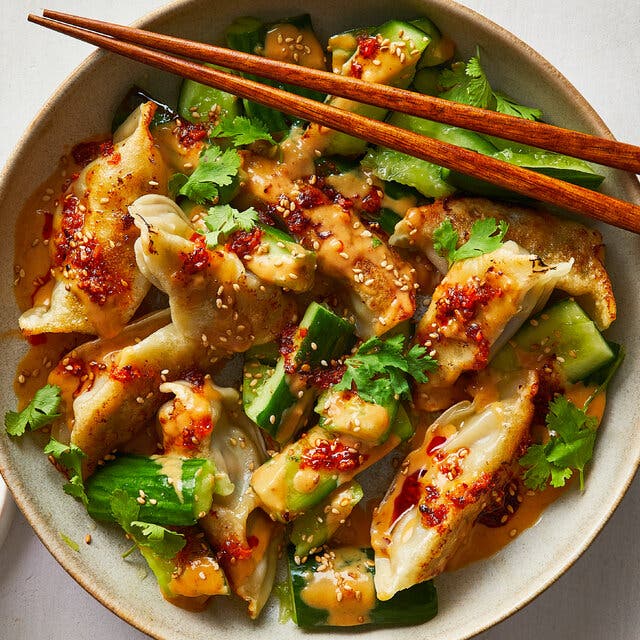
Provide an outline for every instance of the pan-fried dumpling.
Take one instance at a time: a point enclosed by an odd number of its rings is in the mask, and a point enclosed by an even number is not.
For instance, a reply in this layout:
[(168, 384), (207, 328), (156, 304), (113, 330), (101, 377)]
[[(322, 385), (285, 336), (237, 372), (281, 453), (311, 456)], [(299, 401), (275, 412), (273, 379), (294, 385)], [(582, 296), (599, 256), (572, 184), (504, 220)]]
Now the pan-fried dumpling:
[(172, 319), (175, 326), (183, 335), (228, 352), (244, 352), (254, 343), (261, 344), (274, 339), (295, 316), (296, 310), (295, 302), (277, 287), (264, 284), (254, 275), (245, 269), (240, 259), (233, 253), (223, 249), (209, 250), (203, 237), (195, 231), (180, 208), (168, 198), (161, 196), (143, 196), (129, 208), (141, 233), (135, 247), (136, 258), (141, 271), (157, 287), (169, 295)]
[(117, 335), (131, 318), (149, 289), (149, 283), (137, 269), (133, 248), (138, 232), (126, 207), (142, 194), (153, 192), (165, 194), (167, 179), (165, 164), (148, 130), (155, 111), (155, 104), (150, 102), (140, 106), (115, 134), (111, 153), (100, 156), (85, 167), (63, 197), (53, 217), (53, 230), (49, 246), (52, 276), (54, 280), (53, 291), (49, 299), (25, 312), (19, 320), (21, 330), (27, 335), (47, 332), (62, 333), (75, 331), (109, 337)]
[(530, 315), (544, 306), (558, 281), (571, 270), (571, 262), (545, 266), (538, 256), (530, 254), (512, 241), (508, 241), (495, 251), (454, 263), (435, 291), (429, 306), (417, 327), (414, 342), (425, 346), (438, 361), (438, 368), (429, 374), (428, 382), (417, 385), (414, 400), (420, 409), (430, 411), (440, 410), (450, 406), (450, 389), (463, 372), (484, 369), (490, 359), (524, 322)]
[[(281, 538), (282, 528), (267, 517), (258, 507), (258, 500), (250, 485), (251, 474), (267, 457), (262, 438), (257, 428), (242, 412), (237, 391), (233, 389), (216, 387), (206, 378), (203, 383), (206, 387), (200, 399), (186, 398), (187, 389), (178, 390), (175, 383), (171, 389), (180, 393), (184, 400), (202, 417), (206, 411), (204, 399), (212, 405), (212, 427), (209, 438), (209, 454), (215, 463), (217, 470), (228, 477), (234, 490), (226, 495), (216, 495), (210, 512), (199, 521), (217, 555), (234, 592), (248, 602), (250, 615), (254, 618), (259, 614), (271, 591), (276, 572), (278, 547)], [(192, 413), (186, 423), (196, 416)], [(169, 385), (163, 385), (163, 389), (169, 390)]]
[(532, 400), (537, 390), (537, 373), (521, 372), (507, 381), (497, 384), (496, 400), (484, 405), (477, 404), (483, 393), (472, 403), (465, 401), (455, 405), (441, 415), (429, 428), (421, 445), (408, 455), (374, 515), (371, 532), (372, 546), (375, 552), (375, 583), (377, 597), (382, 600), (390, 599), (394, 594), (415, 584), (432, 578), (443, 570), (448, 560), (465, 540), (473, 524), (490, 499), (492, 489), (501, 487), (509, 478), (509, 467), (518, 453), (520, 445), (528, 435), (534, 409)]
[(296, 154), (300, 149), (290, 148), (283, 164), (249, 152), (242, 152), (242, 176), (243, 188), (236, 200), (243, 206), (269, 207), (303, 246), (316, 252), (318, 274), (329, 279), (337, 285), (353, 309), (359, 336), (366, 337), (383, 334), (402, 322), (411, 318), (415, 311), (415, 289), (417, 285), (413, 268), (380, 238), (373, 236), (363, 223), (354, 207), (337, 205), (315, 185), (293, 180), (298, 177), (295, 170), (305, 165), (305, 157)]
[(499, 203), (480, 198), (461, 197), (439, 200), (429, 205), (410, 209), (403, 220), (398, 224), (391, 241), (399, 246), (414, 246), (424, 251), (436, 267), (444, 274), (447, 270), (447, 260), (436, 253), (433, 247), (433, 233), (444, 220), (449, 220), (458, 233), (461, 243), (465, 242), (475, 221), (485, 218), (494, 218), (510, 223), (505, 239), (514, 241), (529, 252), (537, 255), (547, 264), (556, 264), (574, 259), (573, 268), (556, 282), (556, 287), (577, 298), (602, 331), (616, 319), (616, 305), (610, 280), (604, 266), (604, 247), (601, 233), (577, 222), (552, 215), (548, 212)]
[(87, 475), (91, 474), (100, 460), (130, 440), (151, 420), (164, 400), (158, 388), (163, 380), (180, 378), (184, 372), (196, 367), (205, 370), (216, 360), (215, 355), (203, 348), (200, 341), (190, 341), (184, 338), (169, 321), (168, 313), (164, 310), (128, 326), (118, 337), (85, 343), (68, 354), (49, 375), (48, 383), (60, 386), (62, 390), (63, 417), (70, 432), (70, 440), (86, 453), (85, 468)]

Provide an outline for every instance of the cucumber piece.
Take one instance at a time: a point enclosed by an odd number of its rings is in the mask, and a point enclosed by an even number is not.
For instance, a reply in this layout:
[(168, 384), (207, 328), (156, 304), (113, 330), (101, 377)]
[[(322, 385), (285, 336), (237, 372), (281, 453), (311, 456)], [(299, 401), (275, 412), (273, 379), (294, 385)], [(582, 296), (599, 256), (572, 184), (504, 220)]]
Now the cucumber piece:
[(358, 27), (329, 37), (327, 49), (331, 54), (331, 67), (334, 73), (340, 73), (343, 66), (356, 50), (358, 46), (358, 39), (374, 35), (376, 31), (376, 27)]
[(407, 440), (413, 436), (415, 432), (415, 429), (407, 412), (403, 405), (399, 404), (395, 418), (392, 427), (392, 432), (403, 442)]
[[(413, 78), (419, 57), (428, 43), (425, 33), (408, 22), (396, 21), (388, 21), (363, 38), (357, 39), (358, 46), (351, 57), (344, 63), (340, 71), (342, 75), (357, 77), (368, 82), (384, 84), (405, 88), (409, 86)], [(323, 143), (319, 141), (316, 148), (323, 149), (326, 155), (361, 155), (366, 149), (366, 142), (343, 133), (331, 131)], [(342, 98), (331, 97), (328, 101), (331, 105), (375, 119), (382, 120), (388, 111), (382, 108), (363, 104)], [(387, 48), (383, 52), (374, 38), (378, 35), (392, 43), (404, 42), (407, 53), (404, 57), (393, 54)], [(412, 51), (418, 52), (411, 56)]]
[(133, 111), (142, 104), (151, 101), (157, 105), (156, 112), (149, 126), (154, 127), (169, 122), (176, 118), (176, 113), (172, 108), (160, 102), (151, 96), (137, 85), (133, 85), (129, 90), (116, 109), (114, 113), (111, 125), (111, 130), (113, 134), (126, 120)]
[(216, 469), (211, 461), (203, 459), (184, 459), (172, 456), (150, 458), (142, 456), (124, 455), (106, 464), (89, 478), (86, 483), (88, 502), (87, 509), (90, 516), (96, 520), (107, 522), (114, 522), (110, 504), (111, 496), (116, 489), (125, 490), (130, 497), (137, 499), (144, 493), (144, 503), (141, 503), (139, 516), (141, 521), (168, 526), (186, 526), (196, 524), (199, 518), (210, 510), (216, 483)]
[(441, 90), (439, 83), (439, 79), (441, 71), (442, 70), (430, 67), (427, 67), (417, 70), (412, 84), (412, 89), (417, 92), (428, 95), (437, 96)]
[[(204, 85), (192, 80), (185, 79), (182, 84), (178, 102), (178, 112), (180, 117), (193, 123), (206, 122), (210, 112), (218, 107), (220, 117), (234, 117), (240, 114), (239, 99), (234, 95), (210, 86)], [(211, 64), (205, 64), (211, 68), (228, 71), (222, 67)], [(194, 111), (201, 117), (193, 117)]]
[[(427, 197), (443, 197), (451, 194), (455, 189), (443, 179), (442, 168), (438, 165), (382, 147), (375, 147), (363, 160), (363, 166), (372, 171), (379, 179), (392, 180), (413, 187)], [(445, 142), (481, 153), (490, 155), (496, 152), (496, 148), (482, 136), (470, 131), (395, 111), (388, 120), (390, 124)]]
[[(264, 282), (286, 288), (297, 293), (307, 291), (313, 286), (316, 266), (316, 252), (306, 250), (289, 235), (275, 227), (259, 223), (258, 227), (261, 231), (259, 242), (255, 246), (249, 245), (248, 250), (243, 249), (238, 255), (248, 268)], [(235, 250), (232, 242), (231, 249)]]
[(295, 545), (295, 555), (302, 558), (322, 547), (344, 522), (354, 508), (362, 498), (364, 494), (361, 486), (357, 482), (353, 481), (344, 485), (328, 496), (328, 498), (295, 520), (293, 524), (290, 536), (291, 543)]
[[(367, 548), (345, 547), (332, 550), (332, 555), (310, 557), (302, 563), (291, 546), (289, 552), (289, 582), (292, 595), (294, 623), (303, 628), (367, 625), (395, 626), (419, 624), (431, 619), (437, 614), (438, 605), (436, 590), (431, 580), (401, 591), (388, 601), (381, 601), (375, 598), (373, 550)], [(372, 605), (368, 611), (359, 607), (357, 612), (350, 616), (344, 599), (354, 597), (345, 590), (340, 602), (336, 597), (336, 585), (350, 585), (352, 593), (359, 590), (365, 603), (373, 594)]]
[(573, 299), (565, 299), (547, 308), (523, 326), (493, 359), (491, 367), (501, 370), (512, 370), (519, 367), (520, 363), (544, 355), (555, 355), (557, 359), (556, 364), (569, 383), (585, 379), (594, 372), (609, 364), (615, 359), (616, 355), (590, 318)]
[(386, 208), (382, 208), (375, 219), (379, 224), (381, 229), (385, 231), (388, 235), (392, 235), (394, 233), (396, 224), (402, 219), (402, 217), (390, 209)]
[(424, 32), (429, 37), (429, 42), (418, 64), (418, 68), (438, 66), (445, 63), (453, 57), (455, 50), (455, 44), (452, 39), (447, 36), (442, 34), (438, 27), (429, 18), (423, 17), (410, 22)]
[[(300, 324), (291, 337), (288, 353), (281, 355), (273, 368), (256, 369), (256, 360), (249, 356), (245, 362), (245, 374), (243, 380), (243, 402), (245, 413), (259, 426), (280, 442), (285, 442), (297, 428), (310, 409), (316, 392), (295, 374), (304, 366), (310, 369), (321, 366), (322, 360), (329, 362), (345, 354), (353, 345), (355, 328), (351, 323), (335, 314), (323, 305), (313, 302), (307, 309)], [(253, 383), (253, 372), (260, 374), (259, 383)], [(296, 418), (298, 424), (292, 426), (287, 419)], [(288, 411), (294, 411), (294, 416), (289, 415)]]

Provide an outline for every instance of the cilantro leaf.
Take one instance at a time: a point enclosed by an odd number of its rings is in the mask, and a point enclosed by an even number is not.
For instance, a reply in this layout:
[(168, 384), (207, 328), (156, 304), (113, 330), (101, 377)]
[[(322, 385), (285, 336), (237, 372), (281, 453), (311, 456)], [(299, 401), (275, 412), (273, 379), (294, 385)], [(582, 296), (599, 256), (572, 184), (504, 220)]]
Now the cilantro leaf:
[(468, 240), (456, 249), (459, 237), (450, 220), (444, 220), (434, 232), (434, 249), (441, 255), (447, 258), (450, 267), (456, 261), (479, 256), (494, 251), (500, 247), (508, 229), (508, 223), (502, 220), (497, 223), (494, 218), (478, 219), (472, 226)]
[(494, 92), (494, 96), (496, 101), (496, 111), (517, 117), (530, 120), (540, 120), (542, 116), (542, 111), (536, 108), (524, 106), (517, 103), (507, 96), (498, 92)]
[(86, 507), (88, 503), (88, 499), (86, 494), (82, 477), (82, 459), (87, 456), (80, 448), (73, 443), (66, 445), (51, 437), (49, 442), (44, 449), (44, 453), (52, 457), (63, 467), (69, 472), (69, 482), (63, 486), (65, 493), (81, 500)]
[(520, 464), (527, 469), (523, 477), (526, 486), (535, 490), (543, 489), (549, 481), (554, 488), (564, 486), (575, 470), (579, 472), (580, 480), (580, 489), (584, 490), (584, 468), (593, 456), (598, 421), (596, 417), (587, 415), (585, 410), (577, 407), (565, 396), (559, 396), (550, 402), (546, 422), (551, 435), (547, 444), (533, 444), (520, 459)]
[(232, 138), (235, 146), (249, 145), (259, 140), (263, 140), (276, 144), (269, 132), (265, 124), (258, 120), (253, 120), (244, 116), (235, 116), (237, 117), (223, 119), (214, 127), (210, 133), (210, 137), (214, 138), (219, 137), (225, 137)]
[(248, 231), (252, 229), (258, 221), (258, 213), (252, 207), (243, 211), (240, 211), (228, 205), (220, 205), (209, 208), (208, 214), (203, 220), (208, 231), (206, 232), (199, 232), (205, 235), (207, 247), (213, 248), (223, 240), (236, 231)]
[(62, 532), (58, 532), (60, 537), (66, 545), (76, 552), (79, 552), (79, 545), (73, 540)]
[(234, 149), (223, 150), (216, 146), (212, 146), (204, 149), (200, 155), (199, 164), (189, 177), (179, 173), (173, 175), (169, 182), (169, 189), (179, 195), (183, 195), (199, 204), (203, 204), (209, 201), (213, 201), (218, 197), (219, 187), (230, 185), (237, 174), (241, 161), (238, 152)]
[(21, 412), (10, 411), (5, 414), (4, 421), (5, 427), (8, 434), (14, 436), (22, 436), (27, 429), (34, 431), (39, 429), (50, 423), (56, 418), (60, 416), (58, 410), (61, 398), (60, 393), (60, 387), (47, 384), (36, 392), (30, 403)]
[(410, 394), (408, 377), (424, 383), (427, 379), (426, 373), (435, 370), (437, 363), (426, 351), (423, 347), (416, 345), (405, 355), (404, 350), (405, 336), (399, 334), (383, 340), (376, 337), (371, 338), (362, 344), (355, 354), (345, 360), (346, 370), (340, 382), (334, 386), (335, 390), (350, 390), (354, 388), (363, 400), (384, 406), (399, 398), (408, 398)]
[(449, 219), (445, 219), (433, 233), (433, 242), (434, 250), (440, 255), (447, 258), (450, 266), (453, 261), (450, 256), (456, 253), (455, 252), (459, 238), (458, 234)]
[(461, 62), (454, 63), (450, 69), (446, 69), (440, 74), (439, 81), (440, 86), (445, 90), (439, 97), (481, 108), (494, 110), (506, 114), (530, 120), (538, 120), (542, 117), (542, 113), (539, 109), (518, 104), (503, 93), (493, 91), (480, 61), (480, 56), (478, 52), (476, 57), (471, 58), (467, 63)]
[(123, 489), (117, 489), (112, 493), (110, 501), (111, 510), (115, 519), (136, 544), (139, 547), (146, 547), (162, 558), (168, 559), (172, 558), (185, 546), (186, 542), (184, 535), (155, 524), (138, 521), (140, 507), (135, 498), (131, 497)]

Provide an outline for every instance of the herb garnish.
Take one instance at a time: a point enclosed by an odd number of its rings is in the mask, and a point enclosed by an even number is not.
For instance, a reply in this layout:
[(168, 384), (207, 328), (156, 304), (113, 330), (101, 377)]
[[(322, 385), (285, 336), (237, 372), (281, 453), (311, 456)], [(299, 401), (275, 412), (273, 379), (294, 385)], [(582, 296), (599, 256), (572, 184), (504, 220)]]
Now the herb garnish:
[(370, 338), (359, 347), (356, 353), (345, 360), (346, 370), (342, 379), (333, 389), (338, 390), (349, 390), (354, 388), (363, 400), (380, 405), (386, 405), (397, 399), (410, 397), (409, 377), (416, 381), (422, 383), (427, 381), (427, 372), (434, 371), (437, 367), (437, 361), (427, 354), (426, 348), (420, 345), (413, 346), (408, 352), (404, 353), (405, 336), (400, 334), (383, 340), (377, 337)]
[(209, 208), (208, 214), (203, 220), (208, 232), (200, 231), (205, 237), (207, 246), (212, 248), (221, 242), (221, 237), (226, 239), (230, 235), (236, 231), (248, 231), (252, 229), (258, 221), (258, 213), (252, 207), (243, 211), (234, 208), (229, 205), (220, 205)]
[(10, 411), (5, 414), (4, 421), (7, 433), (13, 436), (22, 436), (26, 430), (35, 431), (49, 424), (60, 415), (58, 411), (61, 399), (60, 394), (60, 387), (47, 384), (36, 392), (30, 403), (21, 412)]
[(444, 220), (434, 232), (433, 236), (434, 242), (434, 249), (442, 256), (447, 258), (450, 267), (456, 261), (474, 257), (494, 251), (500, 247), (508, 229), (508, 223), (502, 220), (498, 224), (492, 217), (475, 221), (467, 241), (456, 250), (459, 237), (450, 220)]
[(88, 501), (82, 477), (82, 460), (86, 455), (81, 448), (72, 443), (67, 446), (52, 437), (44, 449), (44, 453), (50, 456), (69, 472), (69, 482), (63, 486), (65, 493), (81, 500), (86, 508)]
[(130, 497), (123, 489), (117, 489), (112, 493), (110, 503), (112, 513), (115, 519), (136, 544), (140, 547), (146, 547), (159, 556), (166, 559), (172, 558), (185, 546), (186, 542), (184, 535), (155, 524), (138, 521), (140, 507), (135, 498)]
[(563, 487), (574, 471), (578, 471), (580, 479), (580, 489), (584, 490), (584, 467), (592, 459), (598, 421), (596, 417), (587, 415), (585, 409), (578, 408), (565, 396), (559, 396), (550, 402), (546, 421), (550, 434), (550, 440), (545, 444), (532, 444), (518, 462), (527, 469), (523, 477), (526, 486), (535, 490), (542, 490), (550, 479), (552, 487)]
[(539, 120), (543, 113), (538, 109), (524, 106), (517, 103), (502, 93), (494, 92), (481, 65), (479, 53), (466, 63), (462, 62), (454, 63), (451, 68), (443, 71), (440, 76), (439, 81), (440, 86), (445, 90), (439, 97), (481, 108), (494, 110), (506, 114), (531, 120)]
[(267, 141), (275, 145), (275, 143), (265, 124), (260, 121), (243, 116), (237, 116), (233, 118), (224, 118), (213, 128), (209, 134), (211, 138), (232, 138), (232, 142), (234, 146), (248, 145), (260, 140)]
[(217, 146), (212, 146), (203, 150), (200, 156), (199, 164), (190, 176), (180, 173), (174, 174), (169, 181), (169, 191), (177, 195), (183, 195), (199, 204), (215, 201), (219, 194), (219, 188), (230, 185), (237, 174), (241, 161), (238, 152), (234, 149), (223, 150)]

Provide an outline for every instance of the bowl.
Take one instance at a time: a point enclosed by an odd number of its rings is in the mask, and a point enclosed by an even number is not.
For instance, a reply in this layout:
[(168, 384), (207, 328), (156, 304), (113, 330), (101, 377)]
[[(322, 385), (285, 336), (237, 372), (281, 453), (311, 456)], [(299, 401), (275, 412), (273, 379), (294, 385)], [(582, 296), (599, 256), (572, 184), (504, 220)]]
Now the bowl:
[[(637, 272), (640, 266), (638, 238), (613, 228), (599, 227), (609, 248), (608, 264), (622, 315), (609, 334), (627, 347), (628, 356), (610, 392), (610, 403), (583, 496), (571, 490), (549, 507), (542, 520), (494, 557), (437, 579), (440, 602), (440, 615), (422, 627), (394, 629), (395, 638), (437, 637), (443, 640), (466, 639), (520, 609), (571, 566), (600, 530), (623, 495), (640, 461), (640, 430), (629, 427), (640, 422), (635, 383), (640, 373), (640, 340), (631, 320), (640, 312), (640, 287), (627, 281), (624, 274)], [(214, 602), (206, 613), (194, 615), (177, 609), (162, 600), (153, 579), (141, 580), (142, 565), (126, 564), (119, 558), (125, 543), (112, 531), (94, 525), (82, 507), (61, 492), (62, 477), (44, 460), (40, 444), (31, 439), (11, 440), (3, 432), (0, 436), (0, 468), (18, 504), (47, 548), (79, 583), (116, 614), (156, 638), (243, 637), (252, 630), (288, 638), (303, 636), (293, 625), (282, 626), (277, 623), (277, 602), (270, 605), (257, 623), (249, 622), (239, 602)], [(447, 0), (401, 0), (390, 9), (384, 0), (368, 1), (365, 16), (360, 2), (350, 6), (330, 0), (318, 12), (311, 1), (270, 3), (257, 0), (240, 0), (231, 7), (205, 0), (184, 0), (154, 13), (139, 24), (146, 27), (201, 40), (214, 40), (234, 17), (251, 13), (270, 19), (309, 10), (322, 37), (345, 27), (380, 22), (388, 18), (426, 14), (455, 39), (462, 57), (468, 57), (480, 45), (485, 66), (499, 89), (540, 107), (551, 122), (605, 136), (611, 135), (602, 121), (562, 75), (517, 38), (470, 10)], [(5, 229), (13, 229), (24, 198), (53, 171), (56, 157), (68, 150), (73, 143), (108, 130), (113, 109), (131, 84), (137, 83), (162, 99), (174, 100), (179, 80), (113, 56), (100, 53), (92, 55), (50, 99), (20, 142), (0, 179), (0, 205)], [(0, 364), (1, 379), (11, 380), (26, 345), (16, 336), (17, 306), (6, 303), (0, 310), (1, 342), (5, 356)], [(640, 203), (640, 188), (633, 177), (612, 170), (606, 172), (605, 192)], [(12, 300), (13, 256), (4, 252), (0, 259), (1, 286), (7, 300)], [(90, 531), (94, 542), (77, 553), (64, 544), (60, 532), (79, 541)], [(15, 407), (15, 399), (5, 384), (0, 395), (2, 411)], [(317, 636), (338, 638), (352, 635), (334, 630)], [(373, 630), (368, 633), (381, 637), (389, 631)], [(29, 171), (24, 170), (27, 155)]]

